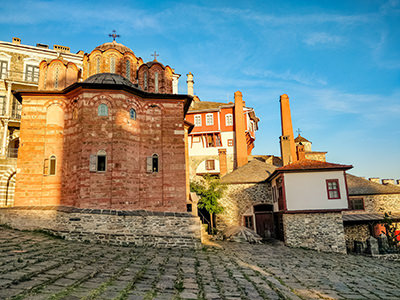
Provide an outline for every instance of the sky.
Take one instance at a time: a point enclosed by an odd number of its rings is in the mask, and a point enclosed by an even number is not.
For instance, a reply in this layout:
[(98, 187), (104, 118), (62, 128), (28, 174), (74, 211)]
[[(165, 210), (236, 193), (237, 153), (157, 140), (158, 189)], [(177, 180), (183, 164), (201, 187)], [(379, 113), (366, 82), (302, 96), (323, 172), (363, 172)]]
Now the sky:
[(253, 154), (280, 154), (279, 146), (280, 126), (279, 95), (289, 94), (294, 130), (300, 128), (302, 136), (311, 141), (314, 151), (328, 151), (326, 161), (354, 165), (350, 173), (360, 176), (400, 179), (400, 0), (378, 1), (373, 0), (331, 1), (320, 0), (296, 1), (117, 1), (18, 1), (3, 0), (0, 9), (0, 41), (10, 41), (14, 36), (22, 39), (22, 44), (35, 45), (39, 43), (69, 46), (72, 52), (91, 51), (100, 44), (111, 41), (108, 35), (115, 29), (120, 36), (117, 41), (127, 46), (145, 61), (151, 61), (154, 50), (159, 54), (158, 60), (174, 69), (180, 74), (179, 93), (186, 93), (186, 73), (193, 72), (195, 82), (195, 93), (203, 101), (233, 101), (234, 92), (240, 90), (247, 105), (254, 108), (260, 121)]

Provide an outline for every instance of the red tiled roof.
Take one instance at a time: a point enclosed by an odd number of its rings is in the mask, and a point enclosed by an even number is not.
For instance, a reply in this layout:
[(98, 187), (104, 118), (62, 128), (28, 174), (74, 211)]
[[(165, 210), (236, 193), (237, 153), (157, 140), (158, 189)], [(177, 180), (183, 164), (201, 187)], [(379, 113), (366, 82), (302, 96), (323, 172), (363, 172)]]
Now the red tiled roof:
[(301, 135), (300, 137), (300, 133), (295, 139), (294, 141), (297, 143), (304, 142), (308, 142), (312, 143), (303, 137)]
[(346, 165), (331, 163), (321, 161), (305, 159), (301, 160), (297, 161), (288, 165), (275, 169), (278, 171), (296, 171), (294, 170), (302, 171), (307, 170), (338, 169), (342, 169), (346, 170), (354, 167), (351, 165)]

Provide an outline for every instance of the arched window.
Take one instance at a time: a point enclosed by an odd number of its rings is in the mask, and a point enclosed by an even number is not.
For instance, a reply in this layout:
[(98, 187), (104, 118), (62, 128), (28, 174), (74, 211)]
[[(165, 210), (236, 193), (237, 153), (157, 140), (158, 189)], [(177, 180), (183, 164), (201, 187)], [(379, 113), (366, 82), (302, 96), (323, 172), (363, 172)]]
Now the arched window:
[(90, 75), (90, 64), (88, 60), (87, 63), (87, 67), (86, 65), (87, 69), (87, 74), (89, 78)]
[(148, 77), (147, 79), (148, 75), (147, 72), (148, 71), (144, 72), (144, 90), (147, 90), (148, 88), (148, 81), (147, 83)]
[(130, 117), (130, 119), (135, 120), (136, 120), (136, 113), (135, 109), (131, 108), (129, 113)]
[(59, 67), (57, 66), (55, 70), (55, 72), (54, 77), (55, 75), (54, 84), (54, 88), (58, 88), (59, 82)]
[(111, 73), (115, 73), (115, 56), (112, 55), (110, 58), (110, 71)]
[(100, 58), (99, 55), (96, 59), (96, 74), (100, 73)]
[(130, 62), (128, 59), (126, 62), (126, 78), (130, 80), (130, 73), (131, 69)]
[(147, 158), (147, 173), (158, 173), (159, 171), (159, 158), (158, 154), (153, 154), (152, 156), (148, 157)]
[(50, 156), (49, 163), (49, 175), (55, 175), (56, 173), (56, 157), (57, 156), (54, 155)]
[(155, 92), (158, 93), (159, 89), (159, 79), (158, 72), (155, 72), (154, 74), (154, 78)]
[(105, 104), (100, 104), (98, 107), (98, 116), (108, 116), (108, 106)]
[(96, 168), (97, 172), (105, 172), (106, 170), (106, 164), (107, 160), (106, 157), (106, 152), (103, 150), (99, 150), (97, 154), (97, 166)]

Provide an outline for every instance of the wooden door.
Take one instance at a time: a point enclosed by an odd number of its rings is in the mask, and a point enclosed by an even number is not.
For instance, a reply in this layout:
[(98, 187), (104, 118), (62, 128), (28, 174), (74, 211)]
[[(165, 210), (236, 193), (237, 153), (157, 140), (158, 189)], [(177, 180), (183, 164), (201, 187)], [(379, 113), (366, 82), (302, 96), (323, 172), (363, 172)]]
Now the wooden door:
[(257, 213), (255, 214), (256, 222), (256, 231), (261, 237), (266, 238), (274, 238), (275, 234), (274, 233), (274, 222), (273, 213), (264, 212), (262, 213)]

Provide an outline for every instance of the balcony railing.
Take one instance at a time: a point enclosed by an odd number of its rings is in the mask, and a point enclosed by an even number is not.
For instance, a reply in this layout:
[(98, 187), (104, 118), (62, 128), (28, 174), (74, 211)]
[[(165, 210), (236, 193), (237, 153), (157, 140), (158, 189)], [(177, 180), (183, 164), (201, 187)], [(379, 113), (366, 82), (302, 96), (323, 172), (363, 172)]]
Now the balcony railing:
[(8, 148), (7, 157), (12, 158), (17, 158), (18, 156), (18, 148)]

